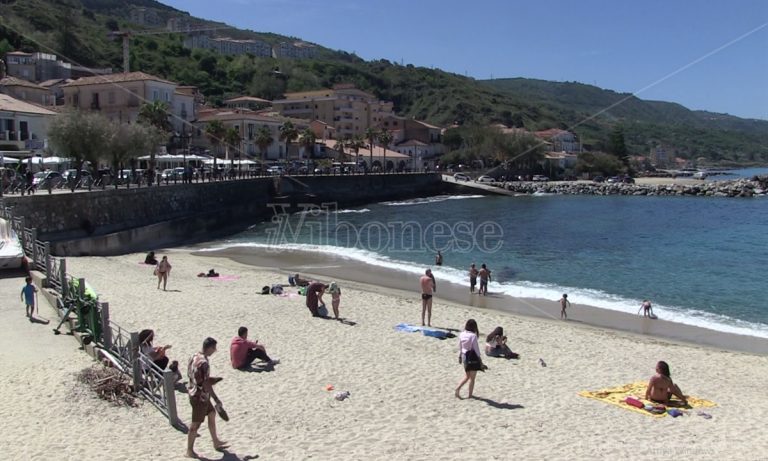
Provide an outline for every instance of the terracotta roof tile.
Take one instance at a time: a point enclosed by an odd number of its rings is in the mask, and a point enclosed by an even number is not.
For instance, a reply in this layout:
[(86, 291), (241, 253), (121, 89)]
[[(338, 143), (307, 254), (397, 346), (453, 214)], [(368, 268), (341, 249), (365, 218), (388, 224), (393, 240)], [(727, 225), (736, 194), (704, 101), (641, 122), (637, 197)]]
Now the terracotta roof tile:
[(82, 77), (63, 86), (70, 87), (109, 83), (120, 83), (136, 81), (147, 81), (147, 80), (176, 85), (176, 83), (142, 72), (131, 72), (129, 73), (119, 73), (86, 77)]

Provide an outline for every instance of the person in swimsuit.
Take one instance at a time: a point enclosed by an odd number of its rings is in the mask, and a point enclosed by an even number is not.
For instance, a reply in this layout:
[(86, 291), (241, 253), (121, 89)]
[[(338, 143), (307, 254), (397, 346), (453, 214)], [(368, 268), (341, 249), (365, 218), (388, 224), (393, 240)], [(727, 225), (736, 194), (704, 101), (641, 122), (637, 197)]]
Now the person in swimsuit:
[(329, 286), (328, 291), (331, 295), (332, 299), (332, 307), (334, 314), (335, 319), (339, 321), (339, 309), (341, 293), (341, 290), (337, 283), (338, 282), (332, 282)]
[(470, 290), (471, 294), (475, 292), (475, 288), (477, 283), (478, 271), (476, 267), (475, 263), (472, 263), (469, 270)]
[(487, 285), (491, 278), (491, 270), (487, 269), (486, 264), (482, 264), (480, 270), (478, 274), (480, 278), (480, 285), (478, 293), (487, 296)]
[(561, 319), (567, 319), (566, 307), (570, 307), (570, 302), (568, 299), (568, 295), (563, 293), (562, 297), (559, 302), (560, 302), (561, 308)]
[(441, 253), (442, 252), (438, 250), (437, 254), (435, 257), (435, 265), (440, 266), (442, 265), (443, 261), (443, 257)]
[(650, 380), (647, 387), (645, 397), (648, 400), (663, 404), (668, 404), (673, 396), (677, 397), (681, 400), (683, 405), (687, 405), (687, 398), (683, 394), (679, 387), (672, 382), (669, 366), (665, 361), (659, 361), (656, 366), (656, 374)]
[(435, 279), (430, 269), (427, 269), (424, 275), (420, 277), (420, 281), (422, 305), (422, 311), (421, 318), (423, 327), (425, 324), (425, 313), (427, 317), (427, 325), (431, 327), (431, 317), (432, 301), (433, 295), (436, 291), (436, 284)]
[(167, 256), (163, 256), (161, 260), (156, 267), (155, 271), (158, 278), (158, 289), (160, 289), (160, 285), (161, 281), (163, 285), (163, 290), (166, 291), (167, 282), (168, 276), (172, 268), (172, 267), (168, 261)]

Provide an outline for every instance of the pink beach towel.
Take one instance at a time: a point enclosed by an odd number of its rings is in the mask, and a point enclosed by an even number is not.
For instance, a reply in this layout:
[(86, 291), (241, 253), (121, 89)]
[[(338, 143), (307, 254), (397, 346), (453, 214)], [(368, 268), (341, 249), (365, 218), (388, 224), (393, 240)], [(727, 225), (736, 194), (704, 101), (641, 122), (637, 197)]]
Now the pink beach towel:
[(241, 277), (237, 275), (220, 275), (217, 277), (203, 277), (209, 280), (228, 281), (232, 281), (237, 280)]

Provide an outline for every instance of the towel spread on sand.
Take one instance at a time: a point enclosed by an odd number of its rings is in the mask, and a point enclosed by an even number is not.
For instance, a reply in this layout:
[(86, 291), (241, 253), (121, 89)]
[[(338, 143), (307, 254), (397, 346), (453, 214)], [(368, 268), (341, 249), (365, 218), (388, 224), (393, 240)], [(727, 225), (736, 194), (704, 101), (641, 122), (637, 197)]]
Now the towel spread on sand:
[(211, 280), (226, 281), (231, 281), (238, 280), (240, 277), (237, 275), (220, 275), (217, 277), (203, 277)]
[[(652, 413), (643, 409), (634, 407), (624, 402), (627, 397), (633, 396), (645, 404), (658, 405), (641, 397), (645, 395), (647, 386), (647, 382), (636, 382), (627, 385), (596, 391), (582, 391), (577, 394), (581, 396), (598, 400), (611, 404), (619, 406), (625, 409), (637, 412), (654, 417), (664, 417), (668, 413), (656, 414)], [(668, 408), (680, 408), (685, 409), (711, 407), (716, 406), (715, 402), (688, 396), (688, 406), (683, 406), (680, 401), (673, 400), (669, 405), (664, 405)]]
[(405, 323), (400, 323), (394, 327), (395, 330), (403, 332), (417, 332), (422, 330), (422, 328), (417, 326), (412, 325)]

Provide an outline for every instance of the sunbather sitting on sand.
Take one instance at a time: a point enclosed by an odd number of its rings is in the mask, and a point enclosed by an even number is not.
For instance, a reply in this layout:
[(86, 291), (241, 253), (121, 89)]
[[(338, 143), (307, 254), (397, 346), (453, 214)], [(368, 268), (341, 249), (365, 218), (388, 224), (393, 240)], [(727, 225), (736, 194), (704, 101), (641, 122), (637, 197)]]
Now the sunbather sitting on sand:
[(496, 357), (513, 358), (517, 358), (517, 354), (513, 353), (506, 344), (507, 338), (504, 334), (503, 328), (499, 325), (488, 335), (486, 339), (485, 352), (487, 356)]
[(672, 396), (676, 396), (682, 401), (683, 405), (687, 405), (687, 400), (678, 386), (674, 384), (671, 378), (668, 364), (663, 361), (659, 361), (656, 366), (656, 373), (650, 380), (646, 392), (645, 399), (659, 403), (668, 404)]
[(209, 273), (202, 273), (202, 272), (197, 275), (199, 277), (219, 277), (220, 274), (214, 271), (216, 270), (212, 269), (211, 269), (207, 272)]
[(310, 284), (310, 280), (302, 279), (298, 273), (288, 279), (291, 286), (307, 286)]

